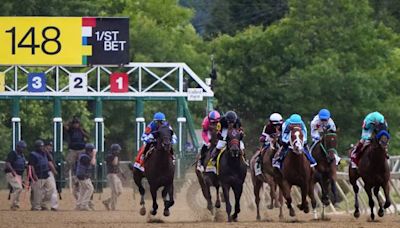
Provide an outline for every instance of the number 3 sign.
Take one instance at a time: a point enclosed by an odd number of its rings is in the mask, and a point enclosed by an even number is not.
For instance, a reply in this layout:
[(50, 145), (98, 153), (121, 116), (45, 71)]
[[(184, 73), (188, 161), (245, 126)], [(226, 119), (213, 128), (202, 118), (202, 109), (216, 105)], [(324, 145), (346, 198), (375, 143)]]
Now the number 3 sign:
[(78, 92), (82, 92), (86, 93), (87, 91), (87, 75), (84, 73), (71, 73), (69, 76), (69, 92), (78, 93)]
[(46, 80), (45, 73), (29, 73), (28, 76), (28, 92), (46, 92)]
[(110, 77), (110, 91), (116, 93), (121, 93), (128, 92), (128, 74), (126, 73), (112, 73)]

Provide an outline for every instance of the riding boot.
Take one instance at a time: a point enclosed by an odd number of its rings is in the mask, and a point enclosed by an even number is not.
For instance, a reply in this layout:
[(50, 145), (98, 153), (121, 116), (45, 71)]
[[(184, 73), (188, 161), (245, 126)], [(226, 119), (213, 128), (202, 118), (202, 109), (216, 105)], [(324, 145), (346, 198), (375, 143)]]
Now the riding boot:
[(206, 145), (203, 145), (200, 152), (200, 157), (198, 161), (198, 167), (203, 167), (204, 165), (204, 161), (208, 148)]
[(221, 151), (221, 149), (219, 149), (215, 148), (211, 154), (211, 162), (214, 167), (216, 165), (216, 161), (218, 156)]
[(316, 160), (314, 159), (312, 155), (309, 151), (308, 149), (308, 145), (305, 145), (304, 148), (304, 152), (306, 156), (310, 163), (310, 167), (315, 167), (317, 164)]

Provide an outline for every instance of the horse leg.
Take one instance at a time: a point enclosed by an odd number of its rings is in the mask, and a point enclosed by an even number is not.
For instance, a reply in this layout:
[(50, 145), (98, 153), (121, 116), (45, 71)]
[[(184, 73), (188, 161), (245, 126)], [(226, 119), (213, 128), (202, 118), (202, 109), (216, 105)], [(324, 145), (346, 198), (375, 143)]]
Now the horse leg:
[(210, 188), (211, 188), (210, 184), (207, 180), (205, 183), (204, 194), (205, 197), (207, 202), (207, 209), (212, 213), (213, 210), (212, 199)]
[(233, 221), (236, 222), (237, 222), (238, 215), (240, 212), (240, 200), (242, 193), (243, 189), (243, 185), (241, 184), (236, 185), (238, 186), (233, 187), (234, 194), (235, 198), (235, 211), (233, 215), (232, 216)]
[(231, 222), (232, 221), (231, 214), (231, 206), (229, 198), (229, 193), (230, 187), (227, 185), (222, 185), (224, 199), (225, 201), (227, 217), (228, 217), (228, 222)]
[(220, 187), (218, 183), (215, 187), (216, 189), (216, 199), (215, 206), (216, 208), (220, 208), (221, 206), (221, 202), (220, 198), (219, 189)]
[(330, 203), (328, 194), (329, 184), (329, 179), (328, 175), (322, 175), (321, 181), (320, 183), (322, 191), (322, 196), (321, 200), (323, 204), (323, 206), (328, 206)]
[(339, 203), (338, 197), (336, 183), (336, 181), (332, 178), (331, 180), (330, 178), (331, 189), (333, 196), (333, 202), (332, 202), (335, 207), (338, 207), (338, 201)]
[(309, 194), (309, 189), (308, 184), (304, 184), (300, 187), (301, 189), (301, 195), (302, 201), (301, 205), (298, 205), (298, 208), (303, 211), (305, 212), (303, 213), (307, 213), (309, 212), (309, 208), (307, 198), (308, 192)]
[(317, 211), (316, 208), (317, 204), (314, 192), (314, 185), (315, 185), (313, 180), (311, 178), (310, 183), (310, 187), (308, 189), (308, 196), (309, 196), (311, 201), (311, 205), (313, 209), (314, 219), (318, 219)]
[(370, 186), (365, 185), (364, 188), (368, 196), (369, 204), (371, 212), (370, 216), (372, 221), (373, 221), (375, 217), (373, 209), (374, 209), (374, 201), (372, 197), (372, 187)]
[(281, 189), (279, 189), (279, 198), (278, 198), (280, 206), (279, 207), (279, 218), (282, 219), (283, 219), (283, 193)]
[(383, 188), (385, 197), (385, 202), (384, 207), (385, 209), (389, 208), (391, 204), (391, 200), (389, 192), (390, 190), (389, 182), (388, 181), (384, 184)]
[(152, 207), (153, 207), (150, 213), (154, 216), (155, 215), (157, 214), (158, 205), (157, 202), (157, 188), (150, 185), (150, 190), (152, 197), (153, 203)]
[(272, 179), (273, 178), (267, 178), (267, 182), (270, 187), (270, 197), (271, 201), (269, 207), (268, 205), (268, 209), (271, 209), (271, 211), (274, 207), (274, 200), (276, 204), (276, 202), (275, 198), (276, 200), (275, 184)]
[(359, 188), (357, 184), (357, 180), (359, 177), (358, 172), (357, 170), (350, 167), (349, 168), (349, 179), (351, 184), (353, 188), (353, 190), (355, 194), (355, 202), (354, 206), (355, 206), (354, 216), (355, 218), (359, 218), (360, 214), (359, 207), (359, 202), (358, 198)]
[(291, 188), (292, 186), (285, 181), (286, 185), (285, 183), (284, 186), (285, 190), (283, 190), (283, 194), (285, 199), (286, 199), (286, 203), (287, 207), (289, 210), (289, 214), (292, 218), (293, 217), (295, 216), (295, 212), (292, 206), (292, 200), (290, 192), (291, 192)]
[[(170, 215), (170, 213), (169, 208), (173, 206), (174, 204), (173, 188), (173, 184), (172, 183), (165, 187), (164, 188), (162, 193), (164, 200), (164, 213), (163, 213), (166, 217)], [(166, 198), (167, 196), (168, 194), (168, 199)], [(165, 194), (164, 192), (165, 190)]]
[(383, 204), (381, 198), (379, 196), (379, 190), (380, 186), (375, 186), (373, 190), (374, 190), (374, 194), (378, 201), (379, 210), (378, 211), (378, 215), (379, 217), (383, 217), (384, 215)]
[(140, 171), (136, 171), (135, 169), (134, 177), (134, 181), (137, 186), (139, 190), (139, 192), (141, 196), (140, 205), (141, 205), (140, 214), (140, 215), (144, 216), (146, 213), (145, 202), (144, 198), (145, 192), (145, 190), (143, 186), (142, 181), (143, 176), (142, 175), (138, 173), (136, 173)]
[(256, 219), (259, 220), (261, 219), (259, 210), (260, 194), (260, 190), (262, 186), (262, 182), (260, 180), (256, 180), (254, 184), (253, 182), (253, 188), (255, 199), (256, 208), (257, 212), (257, 216)]

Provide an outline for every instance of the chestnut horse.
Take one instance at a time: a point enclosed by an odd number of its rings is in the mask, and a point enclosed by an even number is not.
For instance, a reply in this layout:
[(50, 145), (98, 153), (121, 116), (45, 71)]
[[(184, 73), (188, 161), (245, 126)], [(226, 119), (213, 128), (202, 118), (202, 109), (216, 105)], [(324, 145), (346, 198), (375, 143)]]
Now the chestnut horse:
[[(280, 207), (280, 212), (279, 217), (283, 217), (282, 210), (282, 194), (279, 194), (279, 198), (276, 189), (277, 186), (274, 179), (274, 169), (272, 166), (272, 159), (278, 149), (279, 145), (277, 145), (277, 137), (272, 140), (272, 141), (269, 147), (263, 151), (257, 151), (253, 156), (250, 161), (251, 178), (252, 180), (254, 194), (255, 198), (255, 202), (257, 210), (257, 215), (256, 219), (261, 220), (259, 208), (260, 196), (260, 190), (266, 182), (270, 187), (270, 197), (271, 201), (268, 208), (273, 210), (274, 206), (274, 200), (275, 202), (275, 207)], [(256, 160), (260, 153), (262, 153), (262, 160), (261, 164), (262, 174), (255, 176), (255, 168)]]
[[(240, 200), (243, 190), (243, 186), (247, 172), (247, 166), (244, 160), (243, 155), (241, 155), (240, 142), (242, 135), (237, 129), (231, 127), (228, 129), (227, 138), (226, 137), (227, 144), (226, 149), (220, 157), (218, 172), (218, 178), (222, 187), (223, 191), (223, 195), (225, 200), (227, 217), (228, 217), (228, 222), (235, 221), (236, 223), (238, 215), (240, 211)], [(231, 187), (233, 191), (235, 198), (235, 208), (234, 213), (235, 214), (231, 215), (231, 209), (232, 209), (229, 198), (229, 192)]]
[[(373, 136), (369, 145), (365, 146), (364, 151), (359, 151), (363, 153), (358, 165), (358, 170), (349, 166), (349, 179), (355, 193), (355, 208), (354, 217), (358, 218), (360, 215), (358, 197), (359, 188), (357, 185), (357, 180), (360, 176), (364, 182), (364, 187), (369, 199), (369, 204), (371, 211), (370, 217), (372, 221), (375, 219), (374, 210), (374, 201), (372, 197), (372, 188), (378, 201), (379, 207), (378, 213), (379, 217), (384, 217), (384, 209), (388, 208), (391, 204), (391, 201), (389, 193), (390, 189), (389, 185), (390, 175), (389, 164), (388, 166), (386, 155), (388, 142), (390, 138), (386, 124), (381, 123), (375, 127)], [(386, 200), (384, 206), (378, 195), (381, 186), (383, 189)]]
[[(212, 185), (213, 186), (214, 186), (216, 190), (216, 198), (215, 207), (219, 209), (221, 204), (220, 199), (219, 190), (220, 186), (218, 178), (216, 173), (214, 172), (206, 172), (208, 171), (203, 172), (199, 171), (196, 166), (195, 171), (197, 177), (204, 197), (207, 201), (207, 208), (212, 214), (213, 212), (213, 207), (211, 193), (210, 189)], [(212, 151), (215, 147), (218, 141), (217, 134), (217, 130), (215, 125), (210, 125), (210, 130), (209, 130), (211, 134), (210, 142), (210, 146), (204, 158), (203, 163), (205, 167), (210, 159), (211, 155), (210, 151)]]
[(291, 193), (291, 187), (294, 185), (299, 186), (301, 190), (301, 204), (297, 207), (306, 213), (310, 212), (309, 211), (309, 207), (307, 199), (307, 194), (310, 198), (313, 209), (317, 208), (316, 207), (316, 201), (314, 195), (314, 184), (312, 179), (313, 171), (310, 166), (309, 162), (304, 154), (303, 134), (300, 126), (296, 125), (290, 126), (290, 131), (289, 146), (287, 154), (283, 162), (281, 170), (275, 169), (276, 177), (279, 186), (283, 193), (284, 198), (286, 199), (286, 203), (289, 210), (289, 216), (295, 216), (295, 212), (291, 204), (292, 200), (290, 193)]

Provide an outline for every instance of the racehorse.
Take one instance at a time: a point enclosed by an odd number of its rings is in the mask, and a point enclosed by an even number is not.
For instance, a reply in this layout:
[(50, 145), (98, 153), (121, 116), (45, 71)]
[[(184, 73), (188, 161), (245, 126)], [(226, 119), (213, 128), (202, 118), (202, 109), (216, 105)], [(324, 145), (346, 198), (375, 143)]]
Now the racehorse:
[[(322, 196), (321, 200), (324, 206), (328, 206), (330, 202), (329, 197), (329, 185), (331, 185), (333, 196), (333, 204), (337, 203), (337, 194), (335, 181), (337, 176), (336, 177), (337, 168), (336, 164), (335, 153), (337, 153), (337, 134), (332, 131), (325, 132), (324, 130), (321, 140), (315, 144), (312, 150), (312, 154), (317, 162), (316, 171), (314, 177), (314, 181), (319, 182), (322, 190)], [(322, 215), (324, 216), (324, 207)]]
[[(389, 193), (390, 189), (389, 187), (390, 173), (389, 167), (386, 156), (388, 142), (390, 137), (385, 123), (377, 124), (370, 144), (365, 146), (362, 150), (363, 154), (358, 165), (358, 170), (349, 166), (349, 179), (355, 193), (355, 208), (354, 217), (358, 218), (360, 215), (358, 197), (359, 188), (357, 185), (357, 180), (360, 176), (364, 182), (364, 187), (369, 199), (369, 204), (371, 211), (370, 217), (372, 221), (375, 219), (373, 208), (374, 208), (374, 202), (372, 196), (372, 187), (379, 204), (378, 217), (384, 217), (384, 209), (388, 208), (391, 204), (391, 201)], [(380, 186), (383, 188), (386, 201), (382, 208), (382, 202), (378, 195)]]
[[(273, 210), (274, 206), (274, 200), (275, 202), (275, 207), (280, 207), (280, 213), (279, 217), (283, 217), (282, 210), (282, 194), (276, 194), (276, 188), (277, 186), (274, 179), (274, 170), (272, 166), (272, 159), (278, 148), (275, 147), (276, 142), (277, 138), (274, 138), (269, 147), (264, 151), (258, 150), (253, 156), (250, 161), (251, 176), (257, 211), (257, 220), (261, 219), (259, 210), (260, 194), (260, 190), (263, 186), (263, 183), (267, 183), (270, 187), (270, 197), (271, 201), (268, 208)], [(256, 176), (255, 166), (257, 157), (259, 153), (262, 153), (262, 174)]]
[[(216, 208), (220, 208), (221, 203), (220, 199), (219, 190), (220, 186), (218, 178), (216, 172), (203, 172), (199, 171), (196, 166), (195, 172), (197, 177), (204, 197), (207, 201), (207, 209), (212, 213), (213, 213), (213, 209), (211, 193), (210, 189), (212, 185), (213, 186), (214, 186), (216, 190), (216, 199), (215, 206)], [(215, 147), (218, 141), (217, 134), (217, 130), (215, 125), (210, 125), (210, 130), (211, 136), (210, 141), (210, 145), (205, 157), (204, 156), (203, 164), (207, 165), (207, 163), (210, 159), (211, 155), (210, 151), (212, 151)]]
[(275, 169), (276, 177), (279, 186), (283, 193), (289, 212), (289, 216), (295, 216), (295, 212), (291, 204), (292, 200), (290, 193), (293, 185), (299, 186), (301, 190), (301, 196), (302, 200), (300, 205), (298, 205), (298, 208), (306, 213), (310, 212), (307, 200), (307, 194), (310, 198), (313, 209), (317, 208), (316, 207), (316, 201), (314, 195), (314, 184), (312, 179), (313, 173), (309, 162), (304, 154), (303, 134), (300, 126), (294, 125), (290, 127), (289, 148), (286, 157), (283, 162), (283, 166), (281, 170)]
[(154, 137), (157, 139), (154, 147), (148, 150), (144, 163), (144, 173), (135, 168), (134, 173), (134, 179), (136, 184), (139, 188), (139, 191), (141, 195), (141, 200), (140, 204), (142, 207), (139, 214), (144, 215), (146, 212), (144, 198), (145, 192), (141, 181), (144, 176), (148, 180), (153, 201), (152, 209), (150, 213), (156, 216), (158, 207), (157, 200), (157, 191), (160, 187), (164, 187), (162, 191), (162, 196), (164, 200), (164, 216), (170, 216), (169, 208), (174, 205), (173, 187), (173, 183), (175, 168), (171, 154), (172, 146), (171, 144), (172, 132), (168, 126), (162, 126), (155, 132), (153, 132)]
[[(225, 200), (227, 216), (228, 216), (228, 222), (237, 221), (238, 214), (240, 211), (240, 200), (243, 189), (243, 185), (247, 172), (247, 165), (246, 165), (240, 148), (241, 132), (231, 126), (228, 130), (226, 139), (227, 143), (226, 149), (220, 157), (219, 161), (219, 165), (217, 165), (218, 178), (221, 184), (223, 191), (223, 195)], [(234, 213), (235, 214), (231, 215), (231, 206), (229, 198), (229, 191), (231, 187), (233, 191), (235, 198), (235, 208)]]

